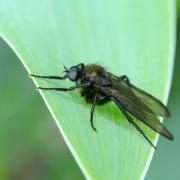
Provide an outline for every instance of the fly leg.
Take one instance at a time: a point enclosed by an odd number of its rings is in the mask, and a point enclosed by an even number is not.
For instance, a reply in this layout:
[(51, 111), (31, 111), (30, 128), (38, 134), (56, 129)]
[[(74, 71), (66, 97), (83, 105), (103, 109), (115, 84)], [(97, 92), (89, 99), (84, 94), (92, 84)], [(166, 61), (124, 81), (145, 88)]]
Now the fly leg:
[(45, 90), (49, 90), (52, 91), (50, 90), (57, 91), (70, 91), (74, 90), (78, 88), (86, 87), (90, 86), (90, 83), (87, 83), (78, 85), (68, 88), (50, 88), (38, 87), (37, 89)]
[(63, 80), (67, 78), (67, 77), (66, 73), (63, 77), (57, 76), (42, 76), (31, 74), (29, 75), (32, 77), (41, 78), (48, 79), (52, 79)]
[(128, 83), (130, 82), (129, 78), (125, 75), (121, 76), (119, 78), (124, 81)]
[(97, 131), (95, 127), (94, 128), (93, 119), (95, 107), (97, 103), (99, 92), (99, 90), (98, 90), (95, 95), (94, 99), (91, 110), (90, 114), (90, 118), (91, 126), (95, 132), (96, 131)]
[(112, 101), (116, 102), (115, 103), (125, 116), (130, 124), (132, 124), (140, 134), (142, 134), (145, 139), (149, 142), (152, 147), (156, 150), (156, 148), (150, 140), (145, 134), (141, 128), (133, 121), (131, 117), (120, 103), (120, 102), (116, 100), (116, 99), (112, 97), (112, 99), (111, 97)]

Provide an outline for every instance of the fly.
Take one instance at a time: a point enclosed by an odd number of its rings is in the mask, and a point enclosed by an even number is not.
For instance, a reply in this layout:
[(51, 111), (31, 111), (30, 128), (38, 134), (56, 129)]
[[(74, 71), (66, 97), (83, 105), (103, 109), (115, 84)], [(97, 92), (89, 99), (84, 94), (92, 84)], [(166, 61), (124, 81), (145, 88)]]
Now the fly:
[(156, 148), (151, 141), (142, 130), (134, 120), (133, 122), (132, 116), (136, 117), (136, 118), (161, 135), (170, 140), (174, 139), (173, 135), (169, 132), (167, 128), (159, 121), (158, 117), (170, 117), (170, 113), (166, 106), (160, 101), (148, 93), (142, 90), (131, 84), (129, 78), (125, 75), (121, 76), (117, 76), (107, 71), (101, 66), (97, 64), (91, 64), (85, 65), (81, 63), (68, 69), (64, 65), (65, 71), (64, 71), (65, 75), (61, 77), (59, 76), (43, 76), (35, 75), (31, 74), (32, 77), (41, 78), (61, 80), (68, 78), (70, 81), (75, 82), (76, 85), (69, 88), (55, 88), (39, 87), (37, 88), (42, 90), (65, 91), (71, 91), (76, 89), (80, 89), (81, 96), (85, 98), (86, 102), (92, 104), (90, 116), (90, 120), (92, 129), (96, 132), (96, 129), (93, 123), (93, 118), (94, 112), (96, 105), (102, 105), (111, 101), (113, 101), (120, 110), (124, 115), (130, 124), (132, 124), (141, 135), (149, 142), (152, 147)]

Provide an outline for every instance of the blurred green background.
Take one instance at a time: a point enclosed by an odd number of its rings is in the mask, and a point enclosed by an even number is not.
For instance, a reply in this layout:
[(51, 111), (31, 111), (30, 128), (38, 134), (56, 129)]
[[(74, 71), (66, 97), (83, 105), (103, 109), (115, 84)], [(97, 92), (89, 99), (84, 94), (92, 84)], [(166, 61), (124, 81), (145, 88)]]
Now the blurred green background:
[[(59, 132), (43, 101), (35, 87), (21, 63), (9, 47), (0, 39), (0, 104), (0, 180), (10, 179), (17, 180), (25, 179), (30, 180), (41, 179), (45, 180), (54, 179), (52, 180), (60, 179), (65, 180), (72, 179), (79, 180), (84, 178), (80, 170), (63, 141)], [(179, 82), (180, 73), (180, 18), (177, 19), (177, 41), (175, 67), (171, 91), (168, 106), (172, 113), (172, 117), (165, 121), (166, 126), (172, 131), (175, 137), (174, 142), (170, 142), (161, 137), (159, 138), (158, 149), (155, 153), (149, 170), (145, 179), (150, 180), (167, 180), (171, 179), (176, 180), (180, 180), (180, 157), (178, 152), (180, 152), (180, 131), (177, 130), (180, 126), (179, 114), (180, 100), (180, 80)], [(180, 4), (178, 0), (178, 8), (180, 11)], [(180, 14), (178, 10), (178, 17)]]
[(13, 180), (19, 180), (23, 179), (30, 180), (39, 179), (37, 180), (62, 179), (84, 179), (84, 178), (79, 168), (70, 153), (65, 144), (53, 119), (48, 111), (46, 106), (35, 87), (31, 79), (29, 79), (24, 67), (13, 52), (5, 43), (1, 38), (0, 40), (0, 117), (0, 180), (10, 179)]

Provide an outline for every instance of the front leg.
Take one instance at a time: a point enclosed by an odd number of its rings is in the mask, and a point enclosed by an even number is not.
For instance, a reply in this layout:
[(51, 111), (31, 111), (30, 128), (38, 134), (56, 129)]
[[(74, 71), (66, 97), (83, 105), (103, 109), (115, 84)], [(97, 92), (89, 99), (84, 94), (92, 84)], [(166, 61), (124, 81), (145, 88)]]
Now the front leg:
[(50, 90), (55, 91), (69, 91), (84, 87), (87, 87), (91, 85), (91, 83), (84, 83), (86, 84), (81, 84), (68, 88), (49, 88), (39, 87), (36, 89), (45, 90), (49, 90), (52, 91)]
[(63, 77), (57, 76), (43, 76), (31, 74), (29, 75), (32, 77), (46, 79), (50, 79), (63, 80), (67, 78), (67, 74), (66, 73)]

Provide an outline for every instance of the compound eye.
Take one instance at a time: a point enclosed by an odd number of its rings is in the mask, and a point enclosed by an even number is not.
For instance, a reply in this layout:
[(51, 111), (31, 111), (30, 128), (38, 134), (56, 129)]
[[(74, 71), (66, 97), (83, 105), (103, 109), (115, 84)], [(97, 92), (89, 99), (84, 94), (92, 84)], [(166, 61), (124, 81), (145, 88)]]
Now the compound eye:
[(69, 79), (72, 81), (76, 81), (78, 76), (78, 74), (77, 69), (70, 69), (69, 73), (68, 74)]

